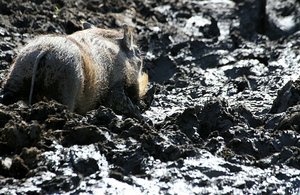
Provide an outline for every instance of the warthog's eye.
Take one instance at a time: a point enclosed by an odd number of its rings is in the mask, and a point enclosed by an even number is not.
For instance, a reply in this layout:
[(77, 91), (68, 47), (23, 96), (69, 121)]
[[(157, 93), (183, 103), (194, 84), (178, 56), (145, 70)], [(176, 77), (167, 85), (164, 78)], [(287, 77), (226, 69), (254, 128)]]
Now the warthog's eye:
[(134, 49), (135, 56), (140, 56), (140, 52), (137, 48), (135, 51)]
[(140, 49), (136, 46), (132, 47), (131, 51), (133, 52), (133, 56), (139, 58), (141, 58), (143, 54)]

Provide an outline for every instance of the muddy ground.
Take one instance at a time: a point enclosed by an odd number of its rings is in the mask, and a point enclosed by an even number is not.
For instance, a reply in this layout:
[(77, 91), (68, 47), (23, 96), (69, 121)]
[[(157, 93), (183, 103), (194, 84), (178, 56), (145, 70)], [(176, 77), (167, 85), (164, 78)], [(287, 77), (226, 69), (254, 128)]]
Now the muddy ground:
[(53, 33), (68, 34), (81, 29), (81, 21), (87, 21), (100, 27), (111, 28), (119, 28), (125, 23), (134, 27), (138, 42), (145, 56), (145, 64), (151, 79), (148, 96), (146, 102), (150, 106), (143, 113), (146, 122), (139, 122), (135, 119), (117, 115), (109, 108), (101, 107), (84, 115), (69, 112), (64, 106), (52, 101), (36, 103), (31, 108), (21, 102), (6, 106), (0, 104), (0, 194), (46, 194), (57, 193), (76, 194), (80, 193), (109, 194), (300, 194), (300, 188), (300, 88), (299, 74), (300, 70), (300, 0), (214, 0), (192, 1), (180, 0), (138, 1), (116, 0), (110, 1), (84, 0), (31, 0), (0, 0), (0, 56), (1, 84), (19, 48), (31, 38), (39, 34)]

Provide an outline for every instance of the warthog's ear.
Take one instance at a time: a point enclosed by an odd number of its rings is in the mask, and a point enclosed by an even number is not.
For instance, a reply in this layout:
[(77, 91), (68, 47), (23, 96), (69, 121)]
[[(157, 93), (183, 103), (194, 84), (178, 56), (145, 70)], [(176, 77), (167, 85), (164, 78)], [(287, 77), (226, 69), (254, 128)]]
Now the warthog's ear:
[(82, 25), (83, 29), (95, 28), (96, 27), (92, 24), (87, 22), (82, 22)]
[(121, 41), (122, 46), (127, 49), (132, 50), (133, 50), (135, 45), (133, 41), (133, 37), (132, 30), (127, 24), (124, 24), (123, 27), (123, 39)]

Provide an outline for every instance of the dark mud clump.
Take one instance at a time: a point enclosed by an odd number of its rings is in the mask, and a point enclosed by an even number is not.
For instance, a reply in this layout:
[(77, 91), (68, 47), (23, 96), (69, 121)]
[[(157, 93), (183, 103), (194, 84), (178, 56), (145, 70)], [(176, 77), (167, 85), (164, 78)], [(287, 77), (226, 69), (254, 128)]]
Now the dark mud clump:
[(141, 48), (145, 56), (145, 65), (151, 81), (143, 112), (144, 120), (140, 121), (115, 114), (113, 110), (102, 106), (84, 115), (69, 112), (66, 107), (53, 101), (40, 102), (29, 107), (21, 101), (8, 106), (0, 104), (0, 194), (44, 194), (59, 193), (76, 194), (80, 193), (107, 194), (129, 193), (156, 194), (300, 194), (300, 108), (298, 104), (300, 99), (299, 75), (300, 69), (300, 4), (298, 0), (282, 1), (251, 0), (201, 1), (71, 1), (50, 0), (16, 1), (0, 0), (0, 84), (3, 83), (9, 67), (21, 46), (31, 38), (39, 34), (53, 33), (68, 34), (81, 29), (81, 21), (87, 21), (100, 27), (109, 28), (119, 28), (125, 23), (134, 27)]

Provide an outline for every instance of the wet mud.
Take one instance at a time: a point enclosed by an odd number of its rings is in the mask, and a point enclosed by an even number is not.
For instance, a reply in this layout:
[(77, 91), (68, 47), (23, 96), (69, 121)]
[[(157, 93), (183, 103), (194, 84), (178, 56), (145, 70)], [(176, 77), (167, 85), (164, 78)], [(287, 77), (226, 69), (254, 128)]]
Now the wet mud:
[(142, 107), (144, 120), (139, 120), (115, 114), (113, 110), (102, 106), (83, 115), (70, 112), (65, 106), (53, 101), (39, 102), (29, 107), (21, 101), (7, 106), (0, 104), (0, 194), (76, 194), (80, 193), (109, 194), (300, 194), (300, 95), (300, 2), (296, 0), (282, 1), (257, 0), (159, 1), (76, 1), (46, 0), (18, 1), (0, 0), (0, 85), (5, 80), (9, 68), (18, 52), (19, 48), (36, 35), (50, 33), (69, 34), (81, 29), (81, 21), (86, 21), (104, 28), (119, 28), (125, 23), (134, 27), (139, 46), (144, 54), (144, 62), (150, 78), (149, 91)]

